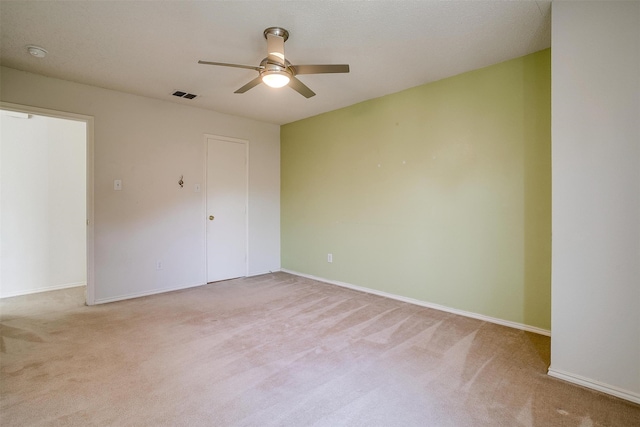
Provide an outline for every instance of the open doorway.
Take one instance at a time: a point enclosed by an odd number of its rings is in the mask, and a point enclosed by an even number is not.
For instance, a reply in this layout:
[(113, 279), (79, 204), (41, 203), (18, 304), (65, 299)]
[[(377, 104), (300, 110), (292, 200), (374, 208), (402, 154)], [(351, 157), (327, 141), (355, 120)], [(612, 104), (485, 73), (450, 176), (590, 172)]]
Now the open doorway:
[(86, 302), (93, 304), (93, 284), (91, 279), (92, 243), (91, 197), (92, 191), (90, 167), (92, 122), (90, 118), (28, 107), (1, 104), (0, 186), (0, 298), (86, 285)]

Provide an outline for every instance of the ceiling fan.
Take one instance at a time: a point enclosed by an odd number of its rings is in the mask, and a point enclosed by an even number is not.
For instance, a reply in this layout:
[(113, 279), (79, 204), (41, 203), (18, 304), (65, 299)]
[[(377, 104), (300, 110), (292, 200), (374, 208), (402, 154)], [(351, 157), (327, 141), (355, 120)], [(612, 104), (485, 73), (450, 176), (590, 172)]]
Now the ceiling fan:
[(295, 76), (300, 74), (349, 73), (349, 64), (301, 65), (293, 65), (284, 57), (284, 42), (289, 38), (289, 31), (279, 27), (271, 27), (264, 30), (264, 36), (267, 41), (267, 50), (268, 56), (262, 60), (259, 66), (251, 66), (198, 60), (199, 64), (222, 66), (258, 70), (259, 76), (249, 82), (233, 93), (244, 93), (262, 82), (271, 87), (278, 88), (288, 85), (293, 89), (308, 99), (316, 94)]

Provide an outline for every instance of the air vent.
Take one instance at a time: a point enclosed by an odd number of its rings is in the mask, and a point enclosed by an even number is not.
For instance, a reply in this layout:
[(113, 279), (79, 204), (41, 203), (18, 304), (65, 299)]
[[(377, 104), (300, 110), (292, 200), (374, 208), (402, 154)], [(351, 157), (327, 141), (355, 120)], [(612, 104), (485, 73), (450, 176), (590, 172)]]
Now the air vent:
[(189, 93), (182, 91), (176, 91), (171, 94), (174, 96), (187, 99), (194, 99), (198, 96), (197, 95)]

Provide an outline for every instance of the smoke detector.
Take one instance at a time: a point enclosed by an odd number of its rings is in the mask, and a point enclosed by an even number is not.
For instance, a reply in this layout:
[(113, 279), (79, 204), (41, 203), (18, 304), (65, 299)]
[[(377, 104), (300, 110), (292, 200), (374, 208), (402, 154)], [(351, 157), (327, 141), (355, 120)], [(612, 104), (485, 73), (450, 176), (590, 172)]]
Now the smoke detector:
[(40, 58), (44, 58), (47, 54), (48, 52), (43, 48), (38, 46), (32, 45), (30, 45), (26, 47), (26, 48), (29, 53), (30, 54), (35, 57)]

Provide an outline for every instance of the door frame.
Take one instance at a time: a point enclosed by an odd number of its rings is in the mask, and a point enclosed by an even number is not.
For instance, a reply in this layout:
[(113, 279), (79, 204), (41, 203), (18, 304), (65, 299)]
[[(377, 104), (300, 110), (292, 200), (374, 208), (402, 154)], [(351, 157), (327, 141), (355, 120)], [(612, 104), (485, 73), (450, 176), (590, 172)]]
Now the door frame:
[(87, 279), (85, 299), (87, 305), (95, 305), (95, 275), (94, 252), (94, 117), (90, 116), (67, 112), (5, 102), (0, 101), (0, 109), (55, 118), (84, 122), (86, 125), (86, 215), (87, 222), (86, 237), (86, 269)]
[(208, 243), (207, 238), (208, 194), (207, 184), (208, 180), (208, 158), (209, 154), (208, 143), (208, 139), (215, 139), (220, 141), (244, 144), (245, 148), (245, 157), (246, 161), (245, 168), (245, 180), (246, 184), (245, 193), (245, 268), (244, 276), (247, 277), (249, 269), (249, 180), (249, 140), (212, 134), (203, 134), (204, 154), (205, 152), (204, 161), (203, 203), (204, 209), (202, 217), (203, 219), (204, 243), (204, 268), (205, 276), (203, 282), (208, 283), (209, 274), (208, 267)]

